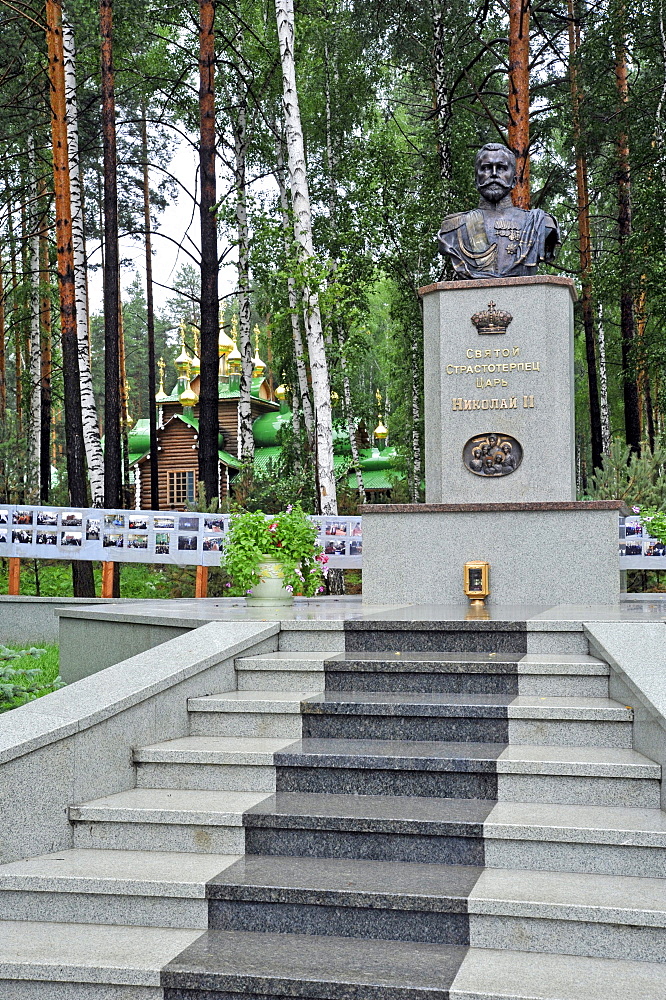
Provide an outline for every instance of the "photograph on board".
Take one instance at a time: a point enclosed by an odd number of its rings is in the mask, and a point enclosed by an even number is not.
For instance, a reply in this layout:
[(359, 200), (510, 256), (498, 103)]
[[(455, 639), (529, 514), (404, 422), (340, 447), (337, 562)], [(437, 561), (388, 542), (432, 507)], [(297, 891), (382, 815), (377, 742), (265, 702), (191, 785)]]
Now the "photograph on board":
[(155, 534), (155, 553), (158, 555), (168, 555), (170, 548), (170, 534), (163, 532), (159, 532)]
[(144, 531), (148, 529), (148, 518), (144, 516), (129, 516), (128, 521), (128, 526), (129, 530)]
[(36, 531), (36, 544), (41, 545), (57, 545), (57, 531)]
[(204, 519), (204, 526), (207, 531), (223, 532), (224, 528), (224, 524), (223, 517), (206, 516)]
[(8, 524), (8, 510), (4, 509), (0, 511), (0, 524)]
[(148, 549), (148, 534), (128, 534), (127, 543), (127, 548), (132, 549)]
[(61, 527), (77, 527), (82, 525), (82, 512), (77, 512), (69, 511), (67, 512), (63, 512), (61, 519)]
[(89, 541), (98, 541), (100, 537), (101, 526), (101, 522), (99, 518), (90, 518), (87, 520), (86, 533), (86, 539)]
[(218, 552), (223, 550), (224, 544), (223, 539), (217, 536), (212, 536), (203, 538), (203, 551), (213, 551)]
[(26, 530), (16, 530), (12, 531), (12, 542), (20, 544), (32, 544), (33, 536), (32, 530)]
[(39, 526), (43, 525), (46, 526), (56, 526), (58, 514), (57, 511), (41, 510), (37, 512), (36, 523)]
[(61, 546), (76, 546), (81, 547), (83, 534), (81, 531), (61, 531)]
[(154, 525), (155, 529), (173, 529), (175, 526), (175, 520), (173, 516), (169, 516), (155, 515), (154, 520)]
[(193, 551), (198, 549), (198, 537), (195, 535), (178, 535), (178, 551)]
[(122, 514), (113, 513), (104, 515), (104, 528), (123, 528), (125, 525), (125, 519)]
[(16, 525), (32, 525), (33, 521), (33, 510), (16, 509), (13, 513), (12, 518), (12, 523)]
[(199, 531), (199, 517), (180, 517), (178, 527), (180, 531)]
[(6, 544), (7, 542), (7, 530), (5, 529), (0, 529), (0, 544)]
[(105, 533), (103, 537), (103, 548), (123, 548), (123, 535), (115, 533)]

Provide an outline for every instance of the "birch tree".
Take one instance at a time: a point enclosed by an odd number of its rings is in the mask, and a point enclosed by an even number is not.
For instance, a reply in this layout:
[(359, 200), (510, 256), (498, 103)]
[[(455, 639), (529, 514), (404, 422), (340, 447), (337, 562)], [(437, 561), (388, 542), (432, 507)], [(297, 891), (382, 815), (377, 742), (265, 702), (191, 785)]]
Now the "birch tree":
[(70, 170), (70, 185), (72, 212), (72, 230), (77, 331), (83, 429), (89, 480), (93, 506), (102, 506), (104, 502), (104, 455), (102, 451), (96, 402), (94, 396), (91, 370), (88, 325), (88, 304), (83, 202), (79, 150), (77, 93), (76, 88), (76, 46), (72, 27), (65, 14), (63, 20), (63, 39), (68, 146)]
[(312, 231), (312, 219), (303, 136), (296, 80), (294, 42), (295, 28), (293, 0), (276, 0), (275, 4), (283, 83), (283, 104), (294, 227), (294, 236), (304, 280), (303, 297), (308, 316), (307, 337), (314, 404), (318, 501), (319, 511), (323, 514), (337, 514), (337, 502), (333, 460), (332, 420), (329, 378), (319, 300), (312, 272), (315, 259)]
[(234, 176), (236, 191), (236, 204), (235, 209), (237, 233), (238, 259), (239, 348), (242, 362), (238, 414), (239, 424), (240, 457), (243, 462), (251, 462), (254, 454), (254, 441), (252, 429), (251, 395), (253, 362), (251, 335), (250, 279), (249, 270), (249, 236), (247, 210), (247, 124), (246, 101), (239, 72), (238, 77), (238, 104), (232, 119), (235, 158), (234, 165)]

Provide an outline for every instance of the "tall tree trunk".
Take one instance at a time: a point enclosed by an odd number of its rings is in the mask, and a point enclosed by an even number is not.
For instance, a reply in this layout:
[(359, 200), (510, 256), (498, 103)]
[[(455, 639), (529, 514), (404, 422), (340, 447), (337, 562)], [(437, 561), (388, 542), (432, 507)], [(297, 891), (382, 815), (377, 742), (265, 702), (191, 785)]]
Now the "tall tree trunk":
[(211, 0), (199, 0), (199, 71), (200, 159), (201, 295), (201, 331), (199, 417), (199, 478), (204, 484), (206, 498), (209, 502), (219, 494), (218, 417), (218, 312), (219, 308), (218, 285), (218, 259), (216, 217), (214, 211), (216, 200), (216, 183), (215, 164), (216, 138), (214, 97), (215, 43), (214, 27), (215, 3)]
[(28, 440), (28, 449), (30, 457), (31, 475), (39, 492), (41, 432), (41, 350), (40, 313), (40, 233), (41, 223), (39, 201), (37, 195), (36, 161), (34, 145), (34, 136), (30, 135), (29, 142), (30, 196), (32, 208), (30, 215), (30, 330), (29, 353), (30, 393), (30, 414)]
[(617, 16), (617, 34), (615, 46), (615, 74), (620, 107), (620, 123), (617, 140), (618, 169), (617, 174), (618, 198), (618, 223), (621, 279), (620, 310), (622, 352), (622, 370), (626, 441), (633, 451), (640, 453), (640, 416), (636, 369), (636, 360), (634, 356), (635, 322), (628, 243), (632, 232), (631, 179), (629, 142), (626, 123), (626, 116), (629, 98), (626, 45), (624, 30), (625, 7), (621, 2)]
[(450, 11), (440, 4), (433, 12), (433, 49), (432, 56), (434, 117), (438, 157), (439, 172), (446, 205), (451, 194), (452, 164), (449, 131), (452, 114), (447, 70), (449, 54), (446, 43), (446, 30), (451, 18)]
[[(254, 455), (254, 440), (252, 430), (251, 395), (253, 363), (251, 332), (249, 268), (249, 235), (247, 217), (246, 161), (247, 139), (245, 95), (239, 94), (238, 105), (233, 125), (235, 157), (236, 217), (238, 252), (239, 349), (242, 361), (240, 384), (240, 395), (238, 412), (239, 420), (240, 458), (244, 462), (251, 462)], [(239, 76), (239, 92), (243, 85)]]
[(76, 88), (76, 50), (73, 30), (66, 17), (63, 22), (63, 42), (65, 61), (65, 91), (67, 111), (68, 145), (70, 161), (70, 184), (72, 204), (72, 227), (74, 254), (77, 331), (81, 385), (81, 402), (87, 463), (93, 506), (102, 506), (104, 502), (104, 455), (101, 444), (97, 409), (93, 388), (89, 349), (87, 274), (85, 242), (85, 222), (80, 165), (78, 129), (78, 110)]
[(513, 204), (524, 209), (530, 209), (530, 170), (529, 153), (530, 131), (529, 115), (530, 105), (530, 68), (529, 54), (530, 0), (510, 0), (509, 7), (509, 88), (508, 111), (509, 116), (508, 135), (509, 146), (515, 151), (517, 161), (516, 168), (517, 181), (512, 193)]
[(121, 437), (120, 412), (119, 305), (120, 301), (119, 270), (115, 88), (113, 57), (113, 0), (100, 0), (102, 108), (103, 149), (104, 153), (104, 300), (105, 352), (105, 416), (104, 423), (105, 445), (104, 505), (109, 508), (122, 507)]
[[(51, 107), (58, 277), (60, 296), (61, 341), (62, 349), (66, 446), (69, 498), (72, 505), (86, 507), (88, 502), (78, 360), (70, 190), (61, 12), (59, 0), (46, 0), (47, 30)], [(75, 596), (95, 596), (92, 564), (72, 562)]]
[[(21, 321), (19, 313), (19, 298), (17, 264), (17, 257), (18, 251), (14, 227), (13, 206), (8, 198), (7, 211), (7, 217), (12, 289), (12, 319), (15, 361), (15, 408), (18, 431), (22, 431), (23, 421), (22, 363), (21, 340)], [(9, 180), (5, 174), (5, 188), (9, 191)]]
[(119, 333), (119, 362), (120, 366), (119, 375), (120, 399), (121, 446), (122, 462), (122, 503), (127, 510), (133, 506), (129, 478), (129, 443), (128, 439), (130, 419), (129, 420), (128, 385), (126, 370), (126, 362), (122, 300), (119, 299), (118, 329)]
[(578, 50), (580, 45), (580, 27), (575, 15), (574, 0), (568, 0), (569, 71), (572, 107), (573, 133), (576, 158), (577, 208), (579, 238), (579, 253), (582, 288), (582, 307), (586, 352), (593, 469), (601, 468), (603, 446), (597, 372), (591, 274), (592, 255), (587, 161), (584, 149), (581, 126), (581, 107), (583, 98), (579, 82)]
[(597, 340), (599, 356), (600, 400), (601, 419), (603, 450), (604, 454), (610, 454), (611, 436), (608, 393), (608, 386), (603, 305), (599, 300), (597, 306)]
[[(314, 423), (305, 355), (300, 324), (296, 283), (289, 265), (287, 271), (288, 294), (296, 370), (300, 397), (309, 450), (314, 453)], [(288, 199), (283, 164), (282, 142), (277, 143), (277, 169), (275, 174), (279, 189), (282, 224), (286, 260), (290, 261), (293, 231), (290, 224)]]
[[(300, 259), (306, 270), (314, 257), (311, 211), (304, 146), (296, 81), (294, 51), (294, 17), (293, 0), (275, 0), (276, 14), (283, 78), (283, 104), (294, 221), (294, 235)], [(333, 462), (332, 422), (329, 378), (318, 295), (317, 290), (306, 284), (303, 294), (308, 316), (308, 349), (312, 382), (316, 435), (316, 451), (319, 509), (322, 514), (337, 514), (336, 487)]]
[(365, 504), (366, 497), (356, 438), (356, 431), (352, 398), (347, 366), (344, 335), (341, 329), (338, 329), (338, 344), (340, 352), (340, 361), (343, 377), (344, 406), (352, 458), (352, 465), (356, 478), (360, 504)]
[(150, 449), (151, 509), (155, 510), (159, 509), (159, 474), (157, 430), (155, 337), (152, 262), (150, 199), (146, 111), (145, 104), (142, 108), (142, 155), (143, 177), (144, 232), (146, 270), (147, 335), (148, 345), (148, 378), (149, 398), (148, 403), (150, 442)]
[(41, 292), (40, 299), (41, 367), (41, 379), (40, 384), (41, 396), (40, 461), (40, 503), (49, 504), (51, 482), (50, 436), (52, 412), (51, 365), (51, 304), (48, 229), (48, 206), (46, 180), (42, 175), (39, 179), (39, 196), (41, 208), (41, 215), (39, 239), (40, 249)]
[(416, 336), (412, 336), (412, 362), (411, 366), (412, 374), (411, 398), (412, 419), (412, 502), (417, 504), (420, 500), (420, 492), (422, 473), (422, 461), (420, 431), (421, 411), (421, 383), (419, 375), (420, 369), (421, 349)]
[(5, 293), (2, 257), (0, 257), (0, 423), (4, 423), (6, 416), (7, 395), (6, 376), (6, 326)]

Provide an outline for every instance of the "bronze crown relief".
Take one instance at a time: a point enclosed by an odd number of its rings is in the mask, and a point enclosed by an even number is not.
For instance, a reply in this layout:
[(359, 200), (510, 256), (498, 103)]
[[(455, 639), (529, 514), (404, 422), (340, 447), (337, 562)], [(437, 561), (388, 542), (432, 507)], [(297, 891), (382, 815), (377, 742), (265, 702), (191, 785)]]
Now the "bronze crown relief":
[(477, 330), (480, 335), (491, 334), (505, 334), (509, 325), (512, 321), (513, 317), (509, 312), (497, 309), (495, 303), (490, 301), (486, 310), (475, 313), (471, 318), (472, 323), (477, 327)]

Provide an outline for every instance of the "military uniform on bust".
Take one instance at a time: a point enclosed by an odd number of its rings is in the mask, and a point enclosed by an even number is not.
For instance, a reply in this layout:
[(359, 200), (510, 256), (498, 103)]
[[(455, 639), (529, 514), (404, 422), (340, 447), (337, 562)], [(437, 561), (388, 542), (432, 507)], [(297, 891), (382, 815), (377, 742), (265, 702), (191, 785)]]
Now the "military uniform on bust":
[(560, 241), (557, 221), (541, 209), (523, 210), (512, 205), (510, 193), (515, 183), (515, 156), (508, 148), (496, 143), (490, 143), (480, 149), (475, 160), (476, 185), (481, 197), (479, 207), (471, 211), (452, 214), (444, 218), (438, 237), (440, 253), (451, 258), (457, 276), (461, 278), (499, 278), (533, 275), (541, 262), (552, 262)]

